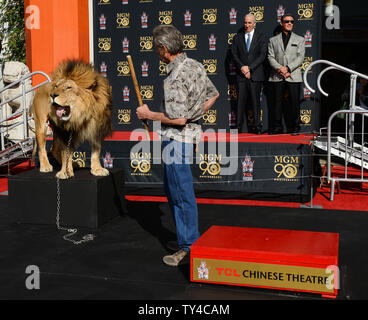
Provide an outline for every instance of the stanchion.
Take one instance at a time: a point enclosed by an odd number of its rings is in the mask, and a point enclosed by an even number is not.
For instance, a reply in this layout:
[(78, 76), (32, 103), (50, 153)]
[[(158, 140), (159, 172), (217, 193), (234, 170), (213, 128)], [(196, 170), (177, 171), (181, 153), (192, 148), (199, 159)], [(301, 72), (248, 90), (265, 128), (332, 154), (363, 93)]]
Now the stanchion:
[(310, 180), (311, 190), (311, 200), (309, 205), (303, 204), (300, 205), (300, 208), (320, 209), (323, 209), (323, 206), (319, 205), (313, 205), (313, 194), (314, 188), (313, 184), (314, 172), (313, 167), (314, 169), (313, 163), (314, 145), (312, 142), (312, 155), (310, 158), (310, 165), (312, 169), (312, 173), (310, 176), (311, 182)]

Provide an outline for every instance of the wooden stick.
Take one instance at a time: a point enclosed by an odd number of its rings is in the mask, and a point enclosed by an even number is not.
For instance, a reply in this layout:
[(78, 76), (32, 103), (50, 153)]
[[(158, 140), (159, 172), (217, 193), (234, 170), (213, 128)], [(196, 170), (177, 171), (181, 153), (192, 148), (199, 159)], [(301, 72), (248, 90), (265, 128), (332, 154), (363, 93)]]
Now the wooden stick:
[[(141, 106), (144, 105), (143, 104), (141, 96), (140, 91), (137, 80), (134, 67), (131, 56), (129, 55), (127, 55), (127, 59), (129, 66), (131, 74), (138, 101), (140, 107)], [(147, 122), (147, 120), (144, 120), (142, 121), (146, 131), (146, 134), (147, 140), (150, 140), (150, 135), (149, 128)]]

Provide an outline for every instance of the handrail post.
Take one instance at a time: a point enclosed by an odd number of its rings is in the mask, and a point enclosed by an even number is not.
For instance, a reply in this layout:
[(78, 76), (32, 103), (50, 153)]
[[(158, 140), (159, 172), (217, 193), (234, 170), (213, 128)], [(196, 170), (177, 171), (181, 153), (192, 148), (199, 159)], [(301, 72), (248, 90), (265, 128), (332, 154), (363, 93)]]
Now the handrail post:
[(21, 81), (22, 91), (22, 98), (23, 116), (23, 137), (25, 140), (28, 136), (28, 128), (27, 113), (26, 102), (25, 85), (25, 81), (23, 80)]
[[(349, 109), (351, 110), (355, 107), (356, 101), (356, 86), (357, 76), (356, 74), (352, 74), (350, 78), (350, 102)], [(355, 115), (353, 114), (349, 114), (348, 126), (349, 140), (348, 145), (352, 147), (353, 147), (354, 137), (354, 127), (355, 129), (354, 123)]]
[[(4, 150), (5, 146), (4, 145), (5, 141), (4, 143), (4, 135), (2, 127), (0, 125), (0, 147), (1, 147), (0, 151)], [(0, 106), (0, 124), (2, 123), (3, 117), (3, 112), (1, 104)], [(0, 99), (2, 95), (0, 92)]]

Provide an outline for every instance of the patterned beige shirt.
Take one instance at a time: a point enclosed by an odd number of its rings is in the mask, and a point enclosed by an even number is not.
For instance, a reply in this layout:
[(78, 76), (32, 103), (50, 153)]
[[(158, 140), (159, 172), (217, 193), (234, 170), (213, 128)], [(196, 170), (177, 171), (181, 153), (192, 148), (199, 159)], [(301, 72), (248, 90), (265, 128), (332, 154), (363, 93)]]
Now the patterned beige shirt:
[(181, 118), (186, 118), (187, 122), (184, 127), (163, 125), (160, 133), (162, 137), (188, 143), (199, 143), (202, 131), (201, 126), (197, 121), (203, 116), (204, 102), (217, 95), (218, 91), (207, 75), (203, 65), (193, 59), (187, 57), (186, 53), (183, 53), (165, 67), (168, 75), (164, 82), (164, 112), (170, 119)]

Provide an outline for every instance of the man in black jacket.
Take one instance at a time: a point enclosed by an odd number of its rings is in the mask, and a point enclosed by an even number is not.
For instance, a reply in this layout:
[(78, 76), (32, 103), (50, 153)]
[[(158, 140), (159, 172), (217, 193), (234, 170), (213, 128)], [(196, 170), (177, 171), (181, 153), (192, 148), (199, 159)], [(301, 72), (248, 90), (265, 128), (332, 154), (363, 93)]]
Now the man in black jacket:
[(262, 133), (260, 97), (263, 81), (266, 81), (263, 63), (266, 59), (267, 51), (267, 41), (265, 35), (255, 29), (256, 23), (255, 18), (253, 14), (247, 14), (244, 18), (244, 29), (234, 37), (231, 49), (237, 72), (238, 95), (237, 114), (237, 125), (239, 132), (246, 132), (247, 112), (246, 108), (247, 102), (251, 103), (254, 116), (254, 124), (253, 128), (254, 132), (258, 134)]

